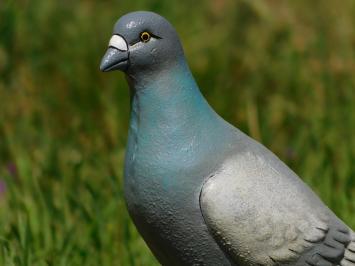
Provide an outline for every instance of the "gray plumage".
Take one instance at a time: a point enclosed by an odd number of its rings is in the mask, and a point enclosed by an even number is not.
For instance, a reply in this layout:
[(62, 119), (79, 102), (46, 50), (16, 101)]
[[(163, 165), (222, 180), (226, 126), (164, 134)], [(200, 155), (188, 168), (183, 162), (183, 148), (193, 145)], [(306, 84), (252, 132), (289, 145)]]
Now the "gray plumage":
[(321, 266), (355, 266), (355, 233), (330, 211), (321, 201), (301, 180), (298, 176), (283, 163), (269, 150), (226, 122), (212, 110), (201, 94), (187, 65), (179, 38), (170, 23), (160, 16), (151, 12), (133, 12), (124, 16), (116, 23), (109, 48), (101, 63), (102, 71), (120, 70), (125, 72), (131, 91), (131, 117), (125, 163), (125, 194), (128, 210), (137, 228), (156, 257), (164, 265), (229, 265), (252, 266), (256, 265)]

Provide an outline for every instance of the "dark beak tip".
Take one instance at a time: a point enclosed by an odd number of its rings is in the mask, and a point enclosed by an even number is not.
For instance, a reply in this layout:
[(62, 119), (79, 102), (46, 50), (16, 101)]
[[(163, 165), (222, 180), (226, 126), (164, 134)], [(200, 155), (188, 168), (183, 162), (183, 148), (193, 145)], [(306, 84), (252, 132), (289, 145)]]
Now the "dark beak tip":
[(104, 72), (108, 72), (114, 70), (123, 70), (125, 65), (127, 65), (123, 62), (128, 61), (128, 51), (121, 51), (117, 49), (111, 48), (109, 48), (102, 59), (100, 65), (100, 71)]
[(101, 64), (99, 68), (101, 72), (107, 72), (104, 66), (102, 65)]
[(100, 69), (101, 72), (107, 72), (107, 68), (108, 69), (110, 65), (107, 59), (106, 58), (106, 54), (102, 59), (100, 65), (99, 69)]

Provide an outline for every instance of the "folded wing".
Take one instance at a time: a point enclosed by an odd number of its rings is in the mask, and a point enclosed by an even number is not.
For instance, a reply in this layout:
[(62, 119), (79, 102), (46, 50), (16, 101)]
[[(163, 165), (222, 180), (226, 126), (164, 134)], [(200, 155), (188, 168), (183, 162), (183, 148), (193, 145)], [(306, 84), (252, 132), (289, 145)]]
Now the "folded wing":
[(285, 165), (275, 156), (261, 147), (253, 151), (232, 156), (203, 186), (200, 197), (200, 207), (207, 226), (222, 249), (239, 265), (293, 265), (330, 266), (334, 265), (355, 266), (355, 251), (354, 236), (349, 228), (330, 211), (308, 187)]

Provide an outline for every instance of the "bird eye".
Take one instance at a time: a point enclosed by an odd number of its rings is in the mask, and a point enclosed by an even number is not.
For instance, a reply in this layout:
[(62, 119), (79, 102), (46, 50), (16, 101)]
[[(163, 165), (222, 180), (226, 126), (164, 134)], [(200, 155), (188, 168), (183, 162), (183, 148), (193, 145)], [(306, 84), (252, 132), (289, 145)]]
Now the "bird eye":
[(149, 41), (151, 37), (150, 33), (145, 31), (146, 32), (142, 32), (140, 35), (140, 40), (145, 43)]

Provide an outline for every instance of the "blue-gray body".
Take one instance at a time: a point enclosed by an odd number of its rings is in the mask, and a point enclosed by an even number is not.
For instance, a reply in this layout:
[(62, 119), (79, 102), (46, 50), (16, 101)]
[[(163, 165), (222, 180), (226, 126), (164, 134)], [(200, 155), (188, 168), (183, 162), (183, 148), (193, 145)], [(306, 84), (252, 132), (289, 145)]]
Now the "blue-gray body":
[(209, 106), (201, 95), (186, 65), (182, 64), (162, 77), (158, 82), (152, 82), (147, 88), (137, 89), (132, 98), (131, 117), (125, 165), (125, 193), (129, 212), (143, 237), (150, 240), (148, 244), (159, 260), (167, 265), (185, 265), (207, 265), (231, 265), (226, 257), (212, 238), (203, 219), (199, 204), (199, 197), (202, 186), (211, 173), (215, 171), (224, 158), (231, 149), (228, 138), (232, 144), (235, 130), (218, 116)]
[(131, 91), (131, 118), (125, 162), (125, 196), (129, 212), (138, 230), (160, 263), (164, 265), (199, 265), (216, 266), (220, 265), (267, 266), (355, 266), (355, 234), (303, 183), (301, 179), (270, 151), (229, 124), (216, 114), (203, 97), (187, 65), (179, 39), (172, 25), (159, 15), (149, 12), (134, 12), (124, 16), (116, 23), (108, 50), (102, 61), (101, 67), (102, 71), (121, 70), (125, 72)]

